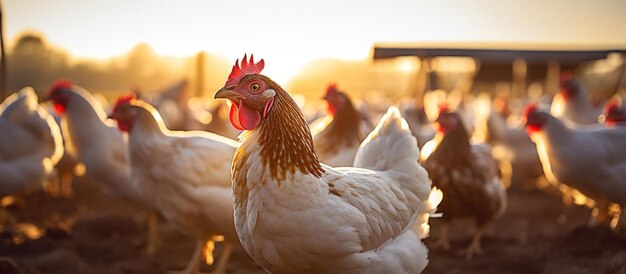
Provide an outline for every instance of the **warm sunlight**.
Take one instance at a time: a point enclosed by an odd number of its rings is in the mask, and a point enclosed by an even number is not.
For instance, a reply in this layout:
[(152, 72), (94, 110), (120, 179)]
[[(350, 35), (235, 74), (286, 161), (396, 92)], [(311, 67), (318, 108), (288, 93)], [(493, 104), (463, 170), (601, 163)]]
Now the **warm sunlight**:
[(213, 1), (201, 0), (0, 0), (0, 273), (345, 273), (429, 274), (434, 273), (598, 273), (626, 271), (626, 126), (626, 0), (342, 0), (262, 0)]
[[(52, 44), (69, 50), (74, 56), (105, 58), (124, 53), (140, 42), (148, 43), (160, 54), (176, 56), (190, 55), (202, 50), (218, 54), (232, 61), (247, 52), (270, 61), (266, 69), (280, 82), (284, 83), (293, 77), (304, 64), (317, 58), (366, 59), (373, 42), (430, 41), (483, 41), (562, 43), (609, 43), (613, 44), (626, 43), (626, 36), (623, 29), (602, 27), (615, 22), (621, 22), (625, 15), (623, 6), (616, 1), (602, 0), (608, 5), (600, 5), (594, 1), (574, 7), (561, 5), (559, 0), (548, 3), (535, 1), (529, 5), (523, 5), (519, 2), (460, 1), (451, 5), (445, 1), (434, 2), (420, 1), (395, 1), (384, 4), (373, 1), (343, 1), (339, 3), (330, 0), (302, 3), (282, 0), (221, 2), (217, 5), (211, 1), (182, 1), (174, 5), (167, 1), (71, 1), (32, 0), (28, 1), (7, 1), (7, 35), (11, 38), (25, 30), (35, 30), (44, 34)], [(603, 13), (602, 20), (579, 20), (580, 16), (591, 9)], [(460, 20), (459, 12), (467, 13), (472, 20)], [(504, 19), (497, 27), (491, 24), (499, 18)], [(408, 63), (401, 66), (402, 71), (411, 69)], [(555, 15), (559, 15), (558, 25), (553, 24)], [(598, 28), (583, 27), (589, 24), (597, 24)], [(502, 9), (516, 12), (501, 12)], [(359, 12), (344, 12), (352, 9)], [(571, 9), (564, 13), (563, 8)]]

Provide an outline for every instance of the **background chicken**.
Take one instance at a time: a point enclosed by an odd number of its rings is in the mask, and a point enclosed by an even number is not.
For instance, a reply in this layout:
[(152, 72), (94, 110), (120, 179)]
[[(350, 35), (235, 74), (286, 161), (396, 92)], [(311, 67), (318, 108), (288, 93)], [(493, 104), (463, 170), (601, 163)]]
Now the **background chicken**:
[(66, 151), (85, 166), (85, 175), (105, 188), (109, 193), (127, 200), (145, 209), (149, 215), (149, 239), (147, 249), (148, 253), (154, 253), (158, 242), (156, 229), (157, 221), (157, 216), (152, 210), (153, 205), (147, 202), (147, 198), (140, 195), (131, 183), (131, 177), (126, 148), (126, 144), (121, 133), (114, 127), (105, 122), (106, 116), (101, 106), (89, 92), (67, 81), (58, 81), (51, 87), (48, 99), (52, 101), (56, 112), (62, 116), (62, 129), (66, 145)]
[(173, 132), (168, 130), (154, 107), (142, 101), (137, 101), (131, 96), (119, 98), (110, 117), (117, 120), (119, 129), (128, 133), (130, 164), (133, 176), (133, 183), (143, 196), (150, 198), (150, 203), (155, 205), (164, 217), (182, 232), (198, 240), (195, 250), (189, 263), (182, 273), (199, 273), (201, 252), (205, 242), (210, 241), (217, 236), (224, 236), (226, 245), (220, 261), (216, 269), (215, 273), (226, 273), (226, 268), (232, 247), (239, 244), (234, 227), (232, 204), (232, 196), (230, 188), (230, 164), (237, 142), (227, 138), (206, 132)]
[(434, 185), (442, 191), (444, 196), (439, 209), (443, 214), (443, 223), (439, 240), (436, 245), (441, 246), (445, 249), (449, 248), (448, 227), (452, 220), (468, 217), (474, 218), (476, 226), (471, 244), (464, 252), (468, 258), (481, 253), (481, 237), (485, 225), (505, 211), (507, 201), (505, 189), (502, 183), (497, 163), (491, 155), (491, 148), (487, 145), (474, 145), (470, 144), (469, 136), (458, 113), (452, 112), (446, 107), (442, 106), (437, 120), (439, 132), (432, 141), (436, 146), (430, 155), (424, 160), (424, 164)]
[(320, 161), (331, 166), (352, 166), (359, 145), (372, 128), (366, 116), (357, 111), (349, 98), (345, 93), (338, 90), (336, 84), (329, 85), (323, 98), (327, 103), (328, 114), (312, 124), (311, 127), (313, 131), (319, 131), (313, 138), (315, 148)]
[(604, 112), (602, 116), (602, 122), (609, 126), (622, 126), (626, 125), (626, 106), (624, 106), (622, 101), (616, 98), (606, 104)]
[[(46, 186), (47, 190), (52, 196), (63, 197), (70, 197), (72, 194), (72, 183), (75, 176), (83, 175), (84, 170), (82, 169), (84, 166), (78, 162), (78, 161), (71, 153), (63, 153), (63, 155), (54, 167), (54, 175)], [(61, 125), (61, 117), (57, 115), (50, 108), (49, 112), (53, 117), (59, 129)], [(63, 131), (60, 131), (63, 141), (63, 145), (65, 148), (65, 138), (63, 135)]]
[(510, 178), (510, 184), (515, 185), (520, 185), (529, 180), (535, 180), (544, 174), (535, 145), (523, 129), (509, 126), (506, 120), (506, 113), (502, 113), (495, 110), (491, 110), (486, 119), (486, 141), (493, 146), (495, 150), (499, 151), (496, 158), (500, 161), (504, 161), (510, 164), (511, 171)]
[(410, 128), (413, 134), (417, 139), (420, 148), (427, 142), (431, 140), (434, 136), (436, 132), (432, 124), (429, 120), (425, 110), (423, 106), (418, 106), (415, 102), (415, 100), (409, 100), (408, 106), (404, 108), (402, 115), (407, 121)]
[(314, 150), (312, 137), (303, 115), (294, 101), (284, 89), (267, 77), (259, 74), (265, 65), (263, 60), (257, 63), (244, 57), (241, 68), (237, 62), (224, 86), (214, 97), (229, 99), (232, 103), (230, 120), (233, 126), (247, 130), (242, 135), (242, 143), (235, 155), (232, 168), (233, 192), (235, 199), (235, 221), (238, 235), (245, 249), (257, 263), (271, 273), (419, 273), (427, 266), (427, 251), (416, 233), (410, 229), (420, 214), (429, 214), (424, 210), (433, 208), (428, 199), (432, 188), (426, 172), (417, 162), (419, 153), (415, 139), (395, 107), (390, 109), (373, 132), (365, 139), (354, 161), (355, 167), (335, 168), (320, 163)]
[(598, 118), (602, 112), (602, 105), (598, 102), (599, 106), (594, 105), (590, 98), (587, 90), (581, 82), (575, 78), (569, 73), (566, 72), (561, 75), (560, 83), (561, 87), (561, 91), (554, 97), (550, 111), (555, 117), (567, 120), (579, 125), (594, 124), (598, 124)]
[[(189, 123), (188, 130), (201, 130), (211, 132), (221, 136), (227, 137), (234, 140), (242, 132), (232, 127), (228, 121), (228, 107), (224, 101), (215, 101), (212, 105), (204, 104), (202, 100), (195, 97), (189, 100), (190, 108), (190, 113), (193, 118)], [(192, 104), (197, 106), (191, 108)], [(196, 102), (198, 103), (191, 103)]]
[(63, 152), (63, 146), (59, 129), (51, 116), (43, 108), (38, 105), (38, 99), (33, 89), (27, 87), (15, 93), (6, 99), (0, 106), (0, 197), (34, 189), (41, 186), (51, 173), (53, 166), (61, 159)]
[[(612, 128), (596, 127), (585, 129), (574, 129), (567, 126), (561, 121), (545, 111), (539, 110), (536, 105), (529, 105), (526, 111), (525, 116), (527, 122), (526, 128), (531, 138), (537, 145), (538, 152), (547, 178), (554, 184), (564, 184), (580, 192), (594, 201), (589, 206), (594, 207), (592, 223), (606, 222), (609, 217), (609, 208), (611, 203), (616, 203), (623, 207), (626, 203), (626, 149), (626, 127), (616, 127)], [(625, 225), (622, 220), (621, 229)]]

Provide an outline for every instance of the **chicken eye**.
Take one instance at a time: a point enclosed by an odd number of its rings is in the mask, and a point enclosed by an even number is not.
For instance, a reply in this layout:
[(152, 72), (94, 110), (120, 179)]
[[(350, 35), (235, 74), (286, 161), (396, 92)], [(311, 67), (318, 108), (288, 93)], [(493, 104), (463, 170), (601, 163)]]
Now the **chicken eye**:
[(258, 92), (260, 88), (260, 85), (257, 83), (253, 83), (250, 87), (250, 89), (254, 92)]

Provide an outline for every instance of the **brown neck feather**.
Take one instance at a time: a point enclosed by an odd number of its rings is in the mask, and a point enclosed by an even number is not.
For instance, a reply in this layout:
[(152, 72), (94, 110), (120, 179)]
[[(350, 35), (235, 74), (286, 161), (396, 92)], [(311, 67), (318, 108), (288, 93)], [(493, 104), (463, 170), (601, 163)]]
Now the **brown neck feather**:
[(259, 144), (262, 148), (260, 153), (264, 165), (269, 165), (271, 176), (275, 178), (284, 179), (287, 173), (292, 173), (299, 171), (305, 174), (312, 174), (320, 178), (324, 171), (318, 159), (314, 149), (311, 133), (302, 113), (293, 99), (277, 84), (269, 79), (266, 79), (268, 87), (276, 91), (276, 93), (273, 106), (261, 123), (259, 127), (260, 136), (259, 139)]
[(432, 153), (431, 158), (437, 162), (446, 164), (446, 167), (451, 168), (459, 168), (472, 166), (473, 158), (471, 151), (471, 145), (469, 141), (469, 136), (465, 128), (462, 123), (460, 116), (458, 114), (454, 114), (458, 122), (457, 126), (453, 131), (446, 133), (434, 152)]
[(362, 135), (360, 128), (360, 115), (356, 109), (353, 106), (349, 99), (346, 96), (346, 103), (334, 116), (332, 121), (328, 126), (327, 130), (329, 135), (333, 141), (329, 143), (337, 146), (344, 145), (350, 146), (354, 144), (360, 144), (364, 137)]

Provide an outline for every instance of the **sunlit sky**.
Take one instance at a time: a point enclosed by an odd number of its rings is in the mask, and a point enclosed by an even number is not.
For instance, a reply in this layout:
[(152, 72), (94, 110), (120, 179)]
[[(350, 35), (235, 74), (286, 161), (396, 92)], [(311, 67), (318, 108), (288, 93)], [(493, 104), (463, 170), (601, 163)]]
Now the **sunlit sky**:
[(358, 0), (278, 1), (244, 0), (223, 2), (203, 0), (191, 1), (123, 0), (4, 0), (7, 37), (13, 38), (24, 30), (34, 30), (43, 34), (50, 43), (70, 51), (74, 56), (104, 58), (124, 53), (140, 42), (148, 42), (158, 53), (179, 56), (192, 54), (202, 50), (219, 54), (234, 60), (248, 51), (266, 59), (268, 71), (281, 67), (281, 77), (286, 78), (309, 60), (326, 57), (349, 59), (366, 59), (374, 42), (459, 42), (494, 43), (584, 44), (596, 46), (626, 45), (626, 0), (503, 0), (371, 1)]

